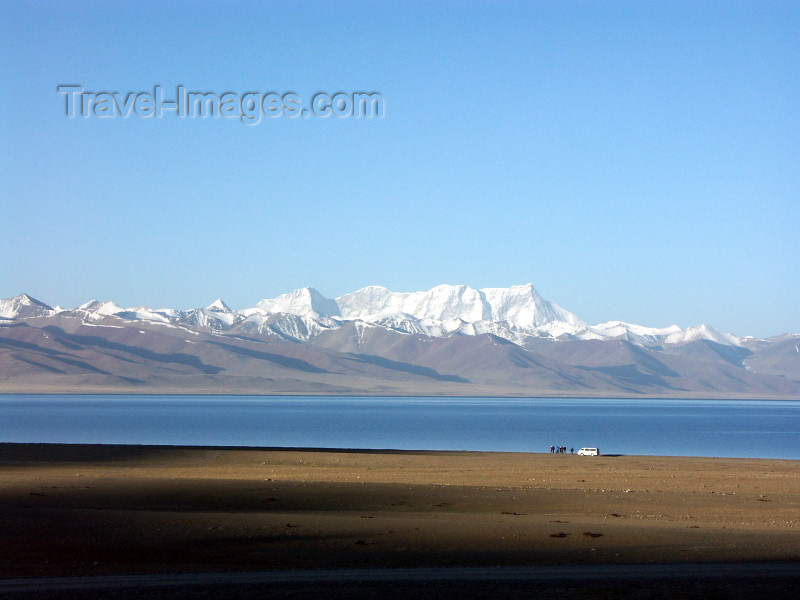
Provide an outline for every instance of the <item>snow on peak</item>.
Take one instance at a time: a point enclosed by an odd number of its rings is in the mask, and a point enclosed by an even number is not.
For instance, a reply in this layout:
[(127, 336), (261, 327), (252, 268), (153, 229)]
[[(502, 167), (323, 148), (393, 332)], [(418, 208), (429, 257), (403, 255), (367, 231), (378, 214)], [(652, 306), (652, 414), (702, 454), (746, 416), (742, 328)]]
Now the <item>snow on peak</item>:
[(426, 291), (414, 292), (392, 292), (380, 286), (370, 286), (335, 299), (344, 318), (374, 319), (380, 317), (407, 315), (419, 320), (430, 319), (440, 321), (460, 319), (468, 323), (483, 321), (508, 321), (517, 326), (541, 326), (556, 321), (566, 323), (577, 328), (585, 327), (582, 321), (571, 313), (543, 299), (530, 284), (505, 288), (489, 288), (480, 290), (463, 285), (453, 285), (443, 284)]
[(375, 315), (395, 314), (403, 312), (399, 309), (398, 294), (380, 286), (368, 286), (344, 295), (335, 300), (342, 317), (353, 319), (357, 319)]
[(0, 317), (10, 319), (36, 317), (46, 315), (51, 313), (55, 310), (48, 305), (26, 294), (21, 294), (13, 298), (0, 300)]
[(631, 324), (619, 321), (611, 321), (606, 323), (591, 326), (588, 330), (586, 338), (594, 337), (596, 339), (624, 339), (645, 346), (653, 346), (663, 344), (683, 344), (695, 341), (706, 340), (724, 345), (741, 346), (744, 339), (733, 335), (721, 332), (707, 325), (701, 325), (683, 330), (677, 325), (673, 325), (663, 328), (654, 328)]
[(488, 308), (484, 299), (478, 291), (463, 285), (438, 285), (427, 292), (393, 292), (379, 286), (369, 286), (335, 299), (343, 318), (373, 320), (383, 317), (412, 317), (419, 320), (424, 319), (446, 320), (461, 317), (467, 320), (483, 320), (487, 315)]
[(325, 298), (315, 289), (311, 287), (305, 287), (274, 298), (261, 300), (255, 308), (265, 313), (285, 313), (303, 316), (312, 316), (328, 317), (339, 315), (339, 308), (335, 301)]
[(29, 295), (24, 293), (15, 297), (13, 300), (17, 300), (19, 303), (27, 305), (35, 305), (45, 307), (47, 307), (47, 305), (35, 299)]
[(685, 330), (679, 330), (666, 336), (665, 343), (672, 344), (679, 344), (693, 341), (704, 340), (710, 341), (724, 345), (741, 346), (744, 339), (731, 334), (721, 332), (705, 324), (694, 327), (691, 327)]
[(85, 309), (97, 314), (105, 316), (113, 316), (126, 311), (126, 309), (118, 305), (112, 301), (98, 302), (100, 301), (93, 301), (82, 306), (81, 308), (89, 307)]
[(472, 322), (492, 319), (491, 308), (484, 294), (480, 291), (464, 285), (440, 285), (433, 288), (419, 298), (413, 314), (419, 318), (430, 318), (444, 321), (454, 319), (460, 319), (466, 322)]
[(93, 299), (79, 306), (77, 310), (91, 311), (92, 312), (97, 310), (102, 304), (100, 301)]
[(618, 337), (630, 334), (637, 336), (666, 336), (677, 333), (681, 331), (680, 326), (674, 325), (664, 328), (657, 328), (641, 326), (620, 321), (610, 321), (608, 322), (599, 324), (589, 327), (592, 331), (602, 336), (609, 337)]
[(137, 320), (154, 321), (166, 323), (181, 317), (181, 312), (174, 309), (151, 309), (147, 307), (127, 308), (122, 307), (112, 301), (101, 302), (93, 300), (80, 306), (78, 309), (90, 313), (96, 317), (115, 317), (127, 320)]
[(218, 299), (205, 308), (205, 309), (213, 312), (226, 313), (231, 313), (232, 311), (222, 299)]
[(507, 288), (488, 288), (481, 290), (484, 294), (491, 307), (492, 316), (494, 321), (507, 321), (521, 327), (541, 327), (553, 323), (564, 323), (571, 326), (577, 330), (586, 328), (586, 324), (575, 315), (541, 297), (532, 284), (528, 283), (524, 285), (518, 285)]

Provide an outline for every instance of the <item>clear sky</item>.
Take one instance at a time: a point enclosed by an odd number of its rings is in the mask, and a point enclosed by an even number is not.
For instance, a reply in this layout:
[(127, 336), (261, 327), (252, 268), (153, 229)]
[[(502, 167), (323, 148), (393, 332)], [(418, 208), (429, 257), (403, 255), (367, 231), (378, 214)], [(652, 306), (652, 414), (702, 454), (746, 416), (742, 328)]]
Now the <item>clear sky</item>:
[[(424, 290), (442, 283), (498, 288), (531, 281), (543, 295), (592, 324), (615, 319), (651, 326), (707, 324), (740, 335), (768, 336), (800, 328), (800, 2), (727, 1), (373, 2), (8, 1), (0, 5), (0, 298), (25, 292), (47, 303), (73, 307), (93, 298), (122, 304), (185, 309), (207, 305), (220, 296), (233, 308), (253, 307), (259, 300), (310, 285), (331, 298), (374, 283), (398, 291)], [(316, 93), (379, 92), (384, 100), (384, 118), (266, 117), (250, 127), (237, 118), (182, 118), (167, 110), (162, 118), (69, 116), (58, 85), (77, 84), (86, 92), (150, 93), (160, 84), (167, 99), (177, 98), (179, 84), (188, 91), (296, 94), (306, 109)]]

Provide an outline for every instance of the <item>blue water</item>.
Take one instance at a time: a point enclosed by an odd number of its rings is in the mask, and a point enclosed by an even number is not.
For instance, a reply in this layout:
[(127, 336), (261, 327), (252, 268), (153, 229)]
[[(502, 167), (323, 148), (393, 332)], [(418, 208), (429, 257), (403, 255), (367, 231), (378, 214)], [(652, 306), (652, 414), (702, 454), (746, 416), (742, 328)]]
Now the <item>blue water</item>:
[(603, 454), (680, 455), (800, 459), (800, 401), (587, 399), (533, 398), (526, 399), (452, 398), (210, 396), (136, 396), (0, 395), (0, 442), (34, 442), (352, 448), (547, 452), (550, 445), (599, 447)]

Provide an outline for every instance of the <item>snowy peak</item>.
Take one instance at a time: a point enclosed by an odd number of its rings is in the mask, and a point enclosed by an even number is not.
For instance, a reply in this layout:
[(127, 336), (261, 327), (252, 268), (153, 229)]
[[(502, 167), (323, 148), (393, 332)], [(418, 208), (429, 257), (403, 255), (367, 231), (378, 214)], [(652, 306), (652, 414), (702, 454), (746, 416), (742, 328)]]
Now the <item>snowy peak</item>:
[(628, 339), (633, 342), (635, 338), (646, 338), (659, 339), (677, 333), (681, 331), (680, 326), (674, 325), (664, 328), (658, 328), (646, 327), (619, 321), (609, 321), (609, 322), (598, 324), (590, 327), (589, 330), (602, 338), (609, 338)]
[(55, 310), (48, 305), (33, 298), (27, 294), (22, 294), (13, 298), (0, 300), (0, 318), (12, 319), (19, 318), (28, 318), (48, 315)]
[(722, 345), (741, 346), (744, 339), (730, 334), (721, 332), (707, 325), (704, 324), (699, 326), (689, 328), (685, 330), (679, 330), (667, 335), (664, 341), (668, 344), (678, 344), (701, 340), (711, 341)]
[(181, 317), (181, 312), (174, 309), (151, 309), (147, 307), (126, 308), (120, 306), (112, 301), (101, 302), (93, 300), (80, 306), (77, 310), (87, 312), (91, 318), (96, 319), (102, 317), (115, 317), (127, 320), (138, 320), (164, 322), (165, 323)]
[(81, 310), (85, 311), (92, 312), (96, 311), (103, 303), (99, 301), (93, 299), (79, 306), (76, 310)]
[(422, 319), (426, 318), (444, 321), (452, 319), (460, 319), (466, 322), (492, 320), (491, 308), (488, 303), (484, 294), (480, 291), (464, 285), (441, 285), (433, 288), (429, 291), (418, 296), (410, 314)]
[(523, 285), (513, 286), (509, 288), (487, 288), (482, 290), (491, 307), (492, 321), (507, 321), (521, 327), (542, 327), (554, 323), (564, 323), (572, 326), (577, 329), (585, 328), (586, 324), (575, 315), (565, 310), (559, 306), (542, 298), (531, 283)]
[(407, 316), (419, 320), (430, 319), (441, 321), (456, 318), (462, 318), (469, 321), (483, 320), (489, 316), (490, 310), (483, 296), (478, 290), (462, 285), (439, 285), (426, 292), (392, 292), (380, 286), (370, 286), (335, 299), (343, 318), (373, 320), (383, 317), (392, 317)]
[(128, 309), (123, 308), (112, 301), (107, 301), (103, 302), (95, 300), (91, 300), (78, 308), (98, 315), (107, 316), (113, 316), (124, 312)]
[(354, 319), (364, 318), (374, 315), (394, 314), (402, 312), (398, 309), (401, 303), (397, 300), (400, 295), (381, 286), (368, 286), (335, 299), (342, 317)]
[(654, 328), (641, 326), (618, 321), (612, 321), (592, 326), (588, 329), (587, 338), (602, 339), (623, 339), (642, 346), (654, 346), (663, 344), (672, 345), (678, 345), (703, 340), (711, 341), (719, 344), (733, 346), (742, 346), (746, 339), (727, 333), (721, 332), (707, 325), (703, 325), (682, 329), (677, 324), (664, 328)]
[(214, 312), (223, 313), (231, 313), (232, 311), (222, 299), (218, 299), (205, 308), (206, 310)]
[(378, 286), (370, 286), (336, 299), (343, 318), (375, 319), (381, 317), (409, 316), (419, 320), (434, 320), (438, 321), (461, 320), (467, 323), (486, 321), (507, 321), (516, 326), (525, 327), (536, 327), (558, 322), (581, 328), (586, 326), (578, 317), (543, 299), (531, 284), (507, 288), (490, 288), (479, 290), (463, 285), (439, 285), (427, 291), (405, 293), (393, 292)]
[(264, 313), (286, 313), (300, 316), (321, 317), (339, 316), (339, 308), (335, 301), (325, 298), (315, 289), (311, 287), (305, 287), (272, 299), (261, 300), (255, 308)]

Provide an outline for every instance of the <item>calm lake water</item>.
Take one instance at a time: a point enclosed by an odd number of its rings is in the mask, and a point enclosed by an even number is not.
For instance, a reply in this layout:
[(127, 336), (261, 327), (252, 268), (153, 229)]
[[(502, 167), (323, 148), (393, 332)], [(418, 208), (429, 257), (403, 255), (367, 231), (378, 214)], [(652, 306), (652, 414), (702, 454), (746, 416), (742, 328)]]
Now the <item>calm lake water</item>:
[(527, 399), (451, 398), (208, 396), (146, 396), (0, 395), (0, 442), (96, 443), (341, 448), (459, 450), (546, 452), (552, 444), (569, 447), (596, 446), (605, 454), (679, 455), (800, 459), (800, 401), (588, 399), (532, 398)]

